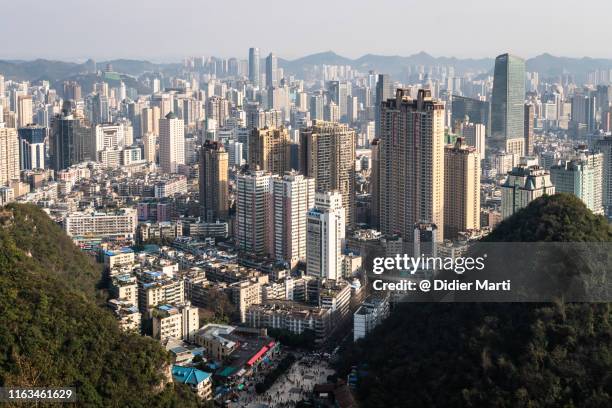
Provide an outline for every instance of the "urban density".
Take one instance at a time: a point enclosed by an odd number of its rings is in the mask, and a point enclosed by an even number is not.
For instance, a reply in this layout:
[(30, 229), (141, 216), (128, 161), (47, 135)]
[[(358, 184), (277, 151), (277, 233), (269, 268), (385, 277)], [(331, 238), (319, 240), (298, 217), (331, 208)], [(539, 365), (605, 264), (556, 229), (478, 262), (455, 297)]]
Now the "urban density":
[[(537, 198), (561, 192), (576, 195), (592, 213), (612, 217), (612, 66), (579, 74), (568, 72), (552, 75), (503, 50), (489, 65), (445, 62), (407, 64), (391, 73), (361, 65), (310, 62), (298, 67), (269, 50), (246, 43), (243, 54), (231, 58), (193, 56), (136, 73), (123, 62), (85, 61), (71, 77), (55, 80), (26, 80), (0, 70), (0, 204), (29, 203), (41, 208), (85, 254), (102, 266), (108, 306), (122, 329), (155, 339), (172, 355), (171, 381), (187, 384), (201, 400), (234, 407), (293, 406), (300, 401), (317, 401), (317, 406), (354, 407), (354, 376), (333, 381), (332, 363), (341, 345), (362, 340), (387, 318), (395, 300), (392, 295), (370, 289), (371, 258), (375, 254), (442, 254), (456, 256)], [(264, 380), (281, 368), (287, 370), (275, 381)]]

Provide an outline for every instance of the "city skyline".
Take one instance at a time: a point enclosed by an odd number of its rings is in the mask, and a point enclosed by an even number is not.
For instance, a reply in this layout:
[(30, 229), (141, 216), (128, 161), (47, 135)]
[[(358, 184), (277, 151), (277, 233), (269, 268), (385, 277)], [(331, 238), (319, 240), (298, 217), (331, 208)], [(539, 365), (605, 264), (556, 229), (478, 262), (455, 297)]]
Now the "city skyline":
[[(612, 58), (594, 39), (606, 37), (606, 27), (602, 24), (583, 25), (594, 7), (575, 8), (570, 0), (533, 2), (522, 0), (492, 7), (486, 0), (471, 0), (469, 4), (446, 1), (433, 11), (426, 4), (417, 2), (383, 1), (367, 8), (360, 2), (326, 2), (314, 0), (300, 9), (299, 18), (279, 1), (268, 2), (265, 8), (256, 3), (240, 1), (231, 4), (217, 3), (200, 4), (192, 0), (180, 0), (171, 4), (157, 0), (145, 3), (110, 1), (97, 5), (64, 0), (50, 4), (26, 0), (4, 5), (5, 15), (17, 17), (7, 19), (0, 28), (0, 36), (13, 38), (4, 47), (2, 59), (25, 59), (44, 58), (77, 61), (88, 59), (133, 58), (164, 62), (175, 61), (186, 55), (246, 56), (248, 47), (261, 47), (262, 57), (272, 51), (281, 58), (292, 59), (327, 50), (352, 58), (371, 53), (379, 55), (410, 55), (425, 51), (433, 55), (463, 58), (493, 58), (500, 49), (528, 58), (545, 53), (570, 57)], [(247, 26), (259, 18), (274, 21), (274, 25), (257, 25), (257, 29), (249, 31), (247, 46), (243, 32), (232, 27)], [(406, 39), (406, 27), (412, 32), (435, 30), (426, 43)], [(388, 11), (392, 8), (395, 15), (418, 16), (402, 24), (388, 24)], [(49, 31), (43, 21), (60, 18), (68, 22), (61, 31)], [(612, 4), (585, 0), (597, 8), (599, 14), (612, 13)], [(23, 10), (32, 8), (38, 12), (28, 14), (28, 33), (23, 33)], [(541, 20), (546, 20), (546, 36), (542, 34)], [(381, 41), (376, 32), (385, 32), (385, 41)], [(91, 27), (104, 27), (98, 34)], [(166, 18), (173, 12), (177, 17)], [(346, 35), (349, 31), (351, 36), (348, 42)]]

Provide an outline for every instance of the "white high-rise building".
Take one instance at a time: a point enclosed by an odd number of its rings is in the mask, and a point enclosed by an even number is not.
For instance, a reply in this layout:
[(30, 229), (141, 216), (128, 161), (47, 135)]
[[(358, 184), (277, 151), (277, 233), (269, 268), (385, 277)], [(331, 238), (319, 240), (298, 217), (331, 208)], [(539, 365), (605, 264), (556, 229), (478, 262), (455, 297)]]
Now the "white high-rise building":
[(184, 123), (173, 112), (169, 112), (164, 119), (160, 119), (159, 124), (159, 143), (160, 147), (159, 158), (161, 170), (166, 173), (177, 173), (179, 166), (185, 164), (184, 133)]
[(464, 138), (465, 143), (470, 146), (475, 147), (481, 161), (485, 159), (485, 139), (486, 129), (485, 125), (476, 123), (471, 123), (466, 121), (461, 124), (460, 131), (461, 134)]
[(342, 204), (342, 194), (337, 191), (323, 193), (316, 193), (315, 198), (315, 207), (308, 212), (307, 223), (307, 246), (306, 253), (308, 274), (317, 277), (335, 280), (342, 276), (342, 248), (345, 236), (345, 229), (346, 219), (345, 210)]
[(236, 208), (235, 235), (237, 246), (242, 251), (259, 255), (267, 255), (271, 253), (271, 239), (272, 235), (270, 225), (271, 221), (270, 200), (270, 189), (272, 174), (262, 171), (246, 171), (236, 176)]
[(286, 173), (283, 177), (275, 176), (272, 182), (272, 204), (274, 228), (273, 239), (274, 256), (277, 260), (287, 262), (293, 268), (299, 260), (306, 260), (307, 213), (314, 206), (315, 196), (315, 180), (294, 172)]

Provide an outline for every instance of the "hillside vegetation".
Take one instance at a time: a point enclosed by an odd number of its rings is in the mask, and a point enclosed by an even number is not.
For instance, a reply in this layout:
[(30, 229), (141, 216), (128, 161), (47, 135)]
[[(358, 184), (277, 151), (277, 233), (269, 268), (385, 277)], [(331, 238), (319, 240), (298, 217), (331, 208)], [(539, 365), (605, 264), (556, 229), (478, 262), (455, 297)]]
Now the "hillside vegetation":
[[(612, 333), (610, 304), (568, 303), (410, 303), (397, 306), (389, 318), (366, 337), (345, 350), (339, 367), (342, 375), (356, 365), (359, 372), (358, 396), (364, 407), (608, 407), (612, 405)], [(499, 226), (486, 240), (495, 242), (538, 241), (594, 242), (612, 240), (609, 226), (603, 217), (593, 215), (577, 198), (567, 195), (560, 194), (538, 199)]]
[(0, 317), (0, 386), (76, 386), (79, 406), (104, 407), (194, 407), (198, 404), (195, 396), (182, 385), (167, 384), (169, 356), (156, 341), (138, 335), (121, 332), (112, 314), (97, 305), (94, 298), (95, 288), (100, 276), (100, 268), (77, 248), (57, 225), (52, 222), (40, 209), (30, 205), (11, 205), (0, 209)]

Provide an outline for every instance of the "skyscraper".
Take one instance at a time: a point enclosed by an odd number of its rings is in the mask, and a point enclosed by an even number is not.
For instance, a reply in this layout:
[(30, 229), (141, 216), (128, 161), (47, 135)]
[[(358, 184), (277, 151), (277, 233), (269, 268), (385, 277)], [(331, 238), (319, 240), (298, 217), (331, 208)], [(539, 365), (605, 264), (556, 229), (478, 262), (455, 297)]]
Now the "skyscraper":
[(497, 57), (495, 62), (493, 90), (491, 104), (491, 134), (493, 146), (509, 153), (514, 153), (520, 156), (524, 155), (524, 114), (525, 84), (525, 63), (523, 59), (509, 54), (504, 54)]
[(249, 49), (249, 80), (255, 87), (259, 87), (260, 83), (260, 62), (259, 49), (253, 47)]
[(19, 160), (19, 146), (17, 130), (13, 128), (0, 128), (0, 187), (9, 185), (12, 180), (19, 179), (20, 169)]
[(381, 108), (381, 103), (394, 96), (393, 84), (389, 76), (385, 74), (379, 74), (378, 79), (376, 85), (376, 96), (375, 101), (376, 105), (375, 110), (375, 136), (380, 138), (381, 124), (381, 120), (380, 116)]
[(475, 147), (467, 146), (464, 142), (463, 138), (459, 137), (454, 146), (450, 145), (445, 147), (444, 180), (444, 238), (449, 239), (454, 239), (458, 237), (458, 233), (480, 229), (480, 157)]
[(487, 135), (489, 131), (489, 102), (479, 100), (471, 98), (456, 95), (452, 95), (452, 106), (451, 125), (453, 130), (457, 131), (457, 126), (465, 121), (466, 115), (470, 123), (479, 124), (484, 125)]
[(223, 145), (219, 142), (207, 140), (200, 149), (199, 166), (199, 196), (201, 211), (201, 215), (209, 222), (227, 219), (228, 207), (228, 154), (225, 150)]
[(159, 107), (155, 106), (150, 107), (142, 109), (141, 122), (141, 131), (143, 136), (146, 134), (151, 133), (157, 136), (159, 135), (159, 119), (161, 118), (160, 111)]
[(355, 194), (355, 132), (346, 125), (331, 122), (315, 121), (313, 125), (300, 131), (300, 172), (306, 176), (314, 178), (317, 192), (328, 192), (336, 189), (341, 193), (343, 201), (341, 205), (345, 208), (347, 227), (352, 227), (354, 222)]
[(250, 136), (248, 149), (249, 155), (249, 165), (253, 169), (263, 170), (275, 174), (282, 175), (287, 171), (291, 170), (291, 142), (289, 134), (286, 128), (282, 127), (278, 128), (266, 128), (260, 129), (253, 129)]
[(142, 139), (144, 154), (143, 158), (146, 162), (151, 163), (156, 163), (157, 143), (158, 138), (156, 134), (152, 133), (147, 133), (143, 135)]
[(274, 177), (272, 181), (272, 195), (273, 226), (274, 230), (272, 246), (273, 245), (275, 259), (286, 262), (293, 268), (298, 261), (306, 259), (307, 212), (314, 207), (315, 197), (315, 179), (305, 177), (295, 172), (291, 172), (281, 176)]
[(418, 223), (430, 223), (436, 225), (438, 231), (437, 238), (443, 241), (444, 216), (444, 103), (433, 99), (430, 90), (419, 90), (417, 99), (410, 98), (408, 89), (398, 89), (395, 99), (389, 99), (381, 104), (381, 131), (378, 151), (379, 161), (378, 182), (378, 190), (380, 195), (379, 214), (380, 230), (385, 234), (398, 234), (405, 242), (412, 242), (414, 235), (414, 226)]
[(380, 140), (376, 138), (372, 140), (370, 145), (371, 151), (371, 163), (370, 184), (369, 182), (371, 200), (370, 211), (370, 219), (369, 224), (371, 228), (379, 229), (380, 201), (379, 181), (380, 161)]
[(342, 276), (341, 270), (342, 258), (342, 247), (345, 236), (345, 212), (342, 206), (342, 196), (337, 190), (324, 193), (315, 193), (315, 207), (308, 211), (307, 224), (307, 246), (306, 250), (307, 268), (307, 274), (316, 277), (335, 280)]
[(159, 120), (159, 143), (160, 147), (159, 158), (161, 170), (166, 173), (177, 173), (180, 165), (185, 165), (184, 134), (184, 126), (183, 121), (178, 118), (173, 112), (169, 112), (165, 118)]
[(272, 254), (272, 247), (271, 242), (272, 238), (271, 217), (272, 212), (270, 211), (271, 199), (270, 189), (272, 174), (262, 171), (245, 170), (236, 176), (236, 209), (235, 232), (236, 245), (239, 250), (263, 256)]
[(534, 106), (531, 104), (524, 104), (524, 145), (525, 155), (529, 156), (533, 154), (534, 130)]
[(17, 116), (18, 122), (17, 127), (19, 128), (24, 127), (32, 123), (33, 111), (32, 96), (28, 95), (20, 95), (18, 98), (18, 103)]
[[(338, 116), (341, 121), (346, 122), (347, 116), (347, 98), (350, 93), (350, 84), (346, 82), (342, 81), (330, 81), (328, 84), (328, 91), (330, 98), (338, 107)], [(332, 120), (331, 118), (326, 120)]]
[(45, 159), (46, 151), (45, 147), (46, 143), (46, 137), (47, 129), (43, 127), (35, 125), (30, 125), (26, 127), (18, 129), (19, 143), (20, 168), (23, 170), (36, 169), (45, 169)]
[(463, 137), (466, 144), (470, 146), (475, 147), (480, 159), (481, 160), (485, 159), (486, 145), (486, 136), (485, 138), (486, 130), (485, 125), (465, 121), (459, 125), (459, 134)]
[(51, 167), (57, 171), (65, 169), (75, 164), (88, 160), (96, 160), (91, 156), (92, 134), (92, 130), (88, 127), (84, 126), (81, 118), (77, 117), (71, 112), (71, 101), (64, 101), (62, 112), (53, 119), (50, 141), (51, 163)]
[(276, 55), (271, 52), (266, 59), (266, 81), (268, 89), (269, 88), (278, 86), (278, 80), (277, 76), (278, 68), (278, 61)]
[(602, 164), (603, 168), (602, 175), (603, 179), (602, 188), (602, 203), (608, 216), (612, 215), (612, 136), (607, 136), (596, 142), (597, 149), (603, 154), (603, 162)]

